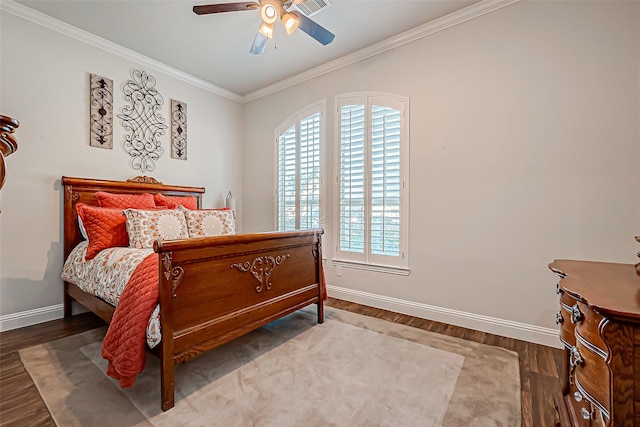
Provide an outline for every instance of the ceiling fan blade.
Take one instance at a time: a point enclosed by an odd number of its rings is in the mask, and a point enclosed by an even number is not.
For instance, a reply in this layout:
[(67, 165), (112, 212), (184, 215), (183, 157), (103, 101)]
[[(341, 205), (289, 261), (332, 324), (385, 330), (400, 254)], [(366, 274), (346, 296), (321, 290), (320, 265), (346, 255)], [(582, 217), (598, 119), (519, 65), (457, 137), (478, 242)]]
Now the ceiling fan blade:
[(268, 38), (259, 31), (258, 31), (255, 37), (252, 45), (250, 51), (250, 53), (258, 55), (258, 54), (262, 54), (265, 50), (267, 44)]
[(199, 5), (193, 6), (193, 12), (199, 15), (216, 13), (237, 11), (250, 10), (254, 10), (259, 8), (260, 6), (258, 2), (241, 2), (237, 3), (227, 3), (219, 4)]
[(292, 12), (298, 19), (299, 23), (298, 28), (322, 44), (326, 45), (332, 42), (335, 37), (335, 35), (323, 27), (307, 17), (300, 13)]

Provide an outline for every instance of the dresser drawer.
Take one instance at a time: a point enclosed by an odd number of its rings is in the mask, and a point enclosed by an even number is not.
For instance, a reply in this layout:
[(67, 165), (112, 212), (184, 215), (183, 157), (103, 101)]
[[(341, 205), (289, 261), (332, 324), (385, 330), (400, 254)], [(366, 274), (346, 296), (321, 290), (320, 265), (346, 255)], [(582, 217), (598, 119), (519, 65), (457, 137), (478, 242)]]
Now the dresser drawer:
[(572, 322), (571, 317), (572, 308), (577, 304), (577, 301), (566, 293), (562, 293), (560, 299), (560, 308), (556, 322), (558, 322), (560, 326), (560, 330), (559, 334), (561, 340), (569, 349), (575, 345), (575, 324)]
[(573, 386), (570, 394), (566, 394), (556, 401), (559, 405), (557, 407), (560, 417), (560, 425), (563, 427), (605, 427), (608, 419), (603, 418), (602, 412), (595, 407), (577, 391)]
[(582, 320), (575, 324), (575, 332), (579, 340), (580, 340), (587, 346), (593, 347), (592, 351), (599, 354), (605, 360), (609, 351), (600, 334), (601, 323), (608, 321), (600, 315), (596, 313), (583, 303), (578, 302), (577, 305), (579, 310), (582, 315)]
[(566, 395), (565, 402), (569, 411), (569, 415), (574, 424), (575, 423), (581, 426), (586, 424), (584, 413), (591, 413), (591, 405), (589, 401), (579, 392), (573, 383), (570, 387), (570, 393)]
[(611, 382), (610, 371), (605, 360), (590, 347), (586, 345), (578, 338), (576, 347), (582, 360), (576, 365), (573, 375), (573, 380), (577, 390), (597, 408), (603, 412), (607, 419), (610, 415), (610, 390)]
[(577, 302), (577, 300), (569, 295), (567, 292), (561, 292), (560, 297), (560, 303), (569, 307), (574, 306)]

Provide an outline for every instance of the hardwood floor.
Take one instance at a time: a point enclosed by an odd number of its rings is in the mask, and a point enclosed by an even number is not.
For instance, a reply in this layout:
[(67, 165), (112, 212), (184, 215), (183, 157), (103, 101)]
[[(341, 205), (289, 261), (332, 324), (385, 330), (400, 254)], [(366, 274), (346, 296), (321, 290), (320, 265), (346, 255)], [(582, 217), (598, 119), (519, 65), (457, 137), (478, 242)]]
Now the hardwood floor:
[(86, 331), (104, 325), (103, 321), (92, 313), (84, 313), (68, 319), (61, 319), (10, 331), (0, 333), (0, 426), (22, 426), (27, 427), (56, 426), (29, 375), (24, 369), (18, 353), (20, 349)]
[[(556, 419), (553, 398), (560, 390), (559, 372), (561, 372), (563, 354), (561, 350), (436, 322), (334, 299), (329, 298), (326, 305), (438, 333), (491, 345), (499, 346), (517, 352), (519, 356), (521, 381), (522, 427), (541, 427), (554, 426)], [(66, 320), (62, 319), (6, 332), (0, 333), (0, 426), (55, 426), (31, 379), (21, 363), (18, 351), (23, 348), (82, 332), (104, 325), (103, 321), (91, 313), (85, 313)]]

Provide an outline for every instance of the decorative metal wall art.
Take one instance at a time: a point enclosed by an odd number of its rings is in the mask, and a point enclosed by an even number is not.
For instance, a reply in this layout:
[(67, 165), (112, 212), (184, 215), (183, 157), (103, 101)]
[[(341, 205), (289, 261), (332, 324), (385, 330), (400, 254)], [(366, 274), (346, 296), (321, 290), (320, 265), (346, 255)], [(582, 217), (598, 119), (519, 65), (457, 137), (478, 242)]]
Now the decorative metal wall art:
[(185, 103), (172, 99), (171, 100), (171, 157), (176, 159), (187, 160), (187, 106)]
[(123, 89), (125, 101), (129, 103), (122, 108), (122, 114), (118, 115), (127, 133), (122, 147), (131, 157), (130, 163), (132, 167), (143, 172), (154, 171), (156, 162), (164, 152), (159, 137), (165, 134), (165, 120), (159, 112), (164, 100), (155, 87), (156, 83), (155, 78), (149, 75), (144, 71), (134, 70), (132, 74), (132, 79), (124, 84)]
[(111, 149), (113, 148), (113, 81), (95, 74), (90, 74), (90, 146)]
[(272, 273), (276, 266), (280, 265), (285, 259), (290, 257), (289, 253), (281, 255), (273, 256), (263, 256), (257, 257), (252, 261), (247, 261), (243, 263), (237, 263), (231, 264), (230, 268), (236, 268), (243, 272), (251, 272), (254, 277), (260, 284), (255, 289), (258, 294), (263, 290), (263, 287), (269, 290), (272, 286), (270, 279)]

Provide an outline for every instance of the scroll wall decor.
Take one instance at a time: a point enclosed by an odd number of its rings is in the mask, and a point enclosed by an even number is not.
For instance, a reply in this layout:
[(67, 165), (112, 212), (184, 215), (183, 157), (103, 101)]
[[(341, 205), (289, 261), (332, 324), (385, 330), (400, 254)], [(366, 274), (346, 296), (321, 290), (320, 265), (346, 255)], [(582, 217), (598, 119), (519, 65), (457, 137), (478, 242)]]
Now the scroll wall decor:
[(124, 139), (123, 148), (131, 157), (130, 164), (132, 168), (145, 172), (155, 170), (155, 163), (164, 152), (159, 137), (165, 134), (165, 121), (160, 112), (164, 100), (155, 87), (156, 83), (155, 78), (149, 75), (145, 71), (133, 70), (131, 79), (123, 85), (124, 98), (127, 103), (122, 109), (122, 114), (118, 115), (127, 133)]
[(176, 159), (187, 160), (187, 105), (183, 102), (172, 99), (171, 104), (171, 157)]
[(90, 74), (90, 146), (111, 149), (113, 148), (113, 81), (95, 74)]

